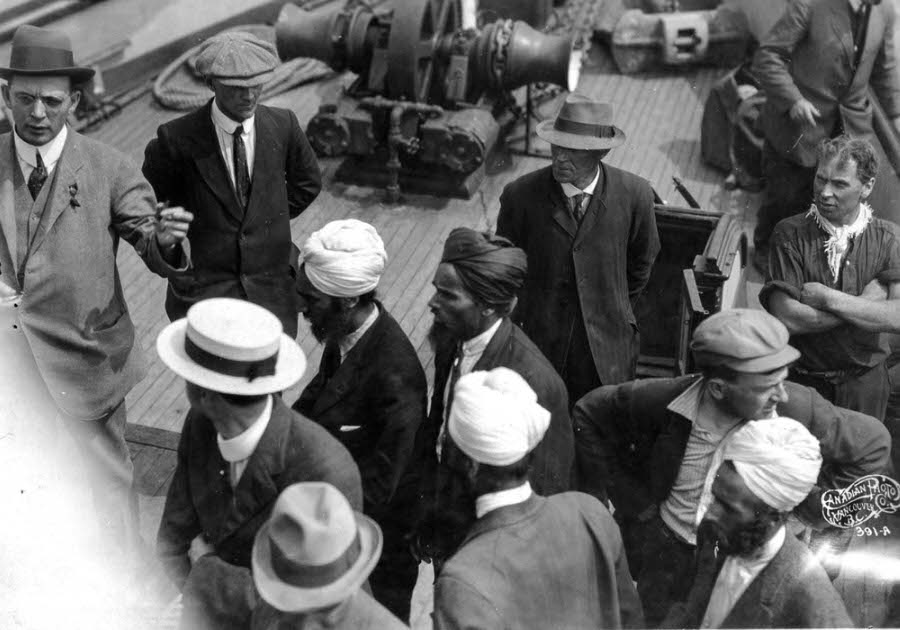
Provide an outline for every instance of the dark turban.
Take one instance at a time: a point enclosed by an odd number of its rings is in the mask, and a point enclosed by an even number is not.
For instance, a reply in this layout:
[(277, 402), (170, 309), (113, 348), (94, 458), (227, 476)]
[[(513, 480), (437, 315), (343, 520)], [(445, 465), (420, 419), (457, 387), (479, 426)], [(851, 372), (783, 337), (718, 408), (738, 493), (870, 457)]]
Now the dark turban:
[(525, 281), (527, 270), (527, 257), (523, 250), (514, 246), (510, 241), (502, 237), (479, 232), (469, 228), (455, 228), (448, 237), (444, 247), (441, 262), (453, 265), (462, 284), (475, 300), (488, 306), (506, 306), (513, 300)]

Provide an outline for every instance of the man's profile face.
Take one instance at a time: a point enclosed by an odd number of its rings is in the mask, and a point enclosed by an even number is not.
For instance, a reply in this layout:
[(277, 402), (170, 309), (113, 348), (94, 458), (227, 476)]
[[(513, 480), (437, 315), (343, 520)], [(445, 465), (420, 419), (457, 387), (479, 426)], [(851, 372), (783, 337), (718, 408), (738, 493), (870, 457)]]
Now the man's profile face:
[(733, 381), (722, 380), (724, 395), (721, 402), (731, 414), (742, 419), (752, 420), (772, 417), (775, 413), (778, 404), (787, 402), (788, 394), (783, 386), (788, 374), (788, 367), (773, 372), (760, 374), (738, 373)]
[(263, 85), (248, 87), (226, 85), (217, 79), (210, 79), (210, 86), (214, 92), (217, 105), (224, 114), (236, 122), (243, 122), (254, 115), (262, 90)]
[(339, 299), (325, 294), (314, 286), (309, 280), (304, 267), (300, 268), (295, 285), (297, 300), (297, 310), (307, 320), (314, 335), (319, 342), (324, 342), (329, 339), (338, 340), (344, 334), (351, 331), (345, 329), (348, 325), (349, 315), (342, 305)]
[(560, 183), (575, 183), (592, 177), (596, 172), (600, 162), (600, 155), (599, 151), (571, 149), (551, 144), (552, 166), (552, 172), (555, 180)]
[(817, 166), (814, 184), (814, 197), (816, 206), (822, 216), (835, 225), (849, 225), (855, 220), (860, 203), (869, 196), (874, 185), (874, 179), (864, 183), (858, 177), (856, 161), (852, 159), (840, 160), (837, 156)]
[(446, 263), (441, 263), (438, 267), (432, 283), (435, 289), (435, 293), (428, 305), (434, 317), (434, 327), (446, 329), (455, 340), (467, 340), (479, 334), (482, 321), (481, 307), (472, 297), (464, 287), (453, 265)]
[(771, 536), (776, 516), (774, 512), (751, 492), (739, 475), (731, 462), (726, 461), (719, 467), (712, 488), (713, 500), (702, 521), (717, 533), (720, 550), (729, 555), (748, 555), (761, 547)]
[(13, 75), (10, 80), (2, 89), (4, 99), (12, 114), (16, 130), (21, 139), (34, 146), (41, 146), (53, 140), (65, 126), (69, 115), (76, 107), (80, 99), (80, 93), (71, 91), (71, 79), (64, 76), (43, 76)]

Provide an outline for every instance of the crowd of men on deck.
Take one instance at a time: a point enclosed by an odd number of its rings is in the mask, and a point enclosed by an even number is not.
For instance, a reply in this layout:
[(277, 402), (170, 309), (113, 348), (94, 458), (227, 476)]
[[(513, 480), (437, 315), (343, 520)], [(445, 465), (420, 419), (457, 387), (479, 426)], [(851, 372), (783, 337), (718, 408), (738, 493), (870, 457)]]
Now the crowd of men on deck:
[[(76, 133), (66, 123), (92, 70), (75, 65), (69, 38), (54, 30), (22, 25), (14, 37), (2, 92), (15, 129), (0, 137), (0, 298), (28, 352), (13, 359), (36, 368), (52, 418), (72, 434), (88, 470), (98, 521), (116, 555), (127, 557), (140, 545), (126, 427), (125, 394), (146, 374), (115, 262), (119, 239), (127, 239), (151, 270), (167, 279), (167, 324), (156, 340), (159, 359), (185, 382), (189, 405), (156, 542), (158, 559), (181, 594), (183, 628), (404, 628), (421, 560), (433, 564), (435, 628), (848, 627), (858, 619), (833, 586), (849, 534), (824, 518), (822, 492), (890, 471), (888, 333), (900, 333), (900, 229), (867, 203), (883, 163), (862, 129), (858, 88), (872, 79), (890, 116), (900, 118), (900, 77), (894, 64), (892, 3), (863, 0), (793, 0), (756, 55), (763, 86), (773, 94), (764, 116), (781, 117), (766, 158), (788, 161), (799, 142), (817, 141), (787, 182), (809, 191), (756, 247), (767, 252), (761, 309), (727, 309), (698, 324), (689, 343), (696, 375), (636, 380), (640, 338), (634, 310), (660, 250), (651, 184), (603, 160), (626, 139), (609, 106), (574, 94), (536, 131), (552, 148), (552, 163), (505, 186), (494, 234), (460, 226), (447, 234), (433, 280), (429, 340), (435, 356), (432, 395), (414, 345), (378, 297), (389, 254), (375, 227), (357, 219), (326, 221), (296, 247), (290, 222), (314, 202), (322, 186), (318, 163), (293, 112), (257, 103), (278, 62), (273, 45), (245, 32), (226, 32), (208, 39), (195, 62), (215, 96), (198, 110), (163, 125), (146, 147), (143, 172), (116, 150)], [(834, 43), (820, 32), (831, 19), (848, 22), (849, 58), (836, 61), (846, 81), (827, 96), (811, 82), (832, 80), (825, 62), (804, 73), (798, 60)], [(319, 367), (311, 368), (296, 341), (299, 314), (324, 348)], [(282, 396), (311, 369), (316, 373), (295, 402)], [(38, 417), (36, 409), (16, 399), (9, 414)]]

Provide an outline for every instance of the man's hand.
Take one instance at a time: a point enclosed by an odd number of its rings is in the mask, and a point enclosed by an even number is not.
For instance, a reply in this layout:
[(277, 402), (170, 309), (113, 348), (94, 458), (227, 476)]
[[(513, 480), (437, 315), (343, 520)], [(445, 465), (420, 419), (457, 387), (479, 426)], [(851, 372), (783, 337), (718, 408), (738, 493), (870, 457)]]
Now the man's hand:
[(809, 101), (801, 98), (793, 104), (789, 112), (790, 118), (796, 123), (804, 127), (816, 127), (816, 117), (821, 117), (819, 110)]
[(876, 279), (874, 279), (868, 283), (862, 292), (859, 297), (872, 301), (882, 301), (887, 299), (888, 295), (888, 287), (880, 282)]
[(801, 290), (800, 302), (819, 310), (829, 310), (828, 305), (829, 300), (834, 294), (839, 292), (820, 283), (814, 282), (804, 284)]
[(215, 553), (215, 549), (214, 546), (207, 542), (203, 534), (201, 534), (192, 539), (188, 554), (192, 566), (196, 563), (199, 558), (208, 554)]
[(180, 207), (165, 207), (165, 204), (159, 203), (157, 206), (157, 212), (156, 235), (158, 243), (161, 248), (167, 249), (179, 243), (186, 237), (190, 224), (193, 219), (193, 214)]

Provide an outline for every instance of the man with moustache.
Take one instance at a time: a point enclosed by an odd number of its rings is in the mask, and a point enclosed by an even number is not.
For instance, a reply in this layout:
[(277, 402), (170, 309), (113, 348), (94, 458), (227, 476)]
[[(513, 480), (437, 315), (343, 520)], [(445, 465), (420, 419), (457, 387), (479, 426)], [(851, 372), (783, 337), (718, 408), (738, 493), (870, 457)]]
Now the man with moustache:
[(308, 321), (314, 336), (325, 345), (319, 370), (292, 408), (321, 425), (349, 450), (361, 471), (365, 514), (379, 523), (384, 535), (384, 548), (377, 566), (368, 578), (374, 597), (398, 617), (408, 621), (412, 591), (418, 575), (418, 564), (409, 551), (406, 539), (416, 499), (417, 483), (406, 471), (412, 455), (416, 432), (426, 414), (427, 382), (415, 350), (400, 326), (376, 298), (376, 290), (387, 261), (384, 244), (372, 225), (353, 219), (333, 221), (311, 235), (303, 246), (296, 275), (298, 310)]
[[(192, 215), (179, 206), (165, 209), (158, 216), (153, 191), (128, 157), (69, 128), (66, 122), (79, 103), (81, 93), (76, 87), (94, 76), (94, 69), (75, 66), (70, 39), (60, 31), (25, 25), (15, 30), (8, 67), (0, 68), (3, 98), (11, 113), (13, 132), (0, 135), (0, 291), (11, 310), (7, 332), (15, 337), (2, 351), (4, 361), (15, 361), (18, 352), (30, 352), (16, 378), (28, 373), (40, 379), (14, 394), (33, 397), (30, 410), (23, 412), (32, 426), (54, 427), (54, 414), (70, 432), (84, 462), (97, 516), (110, 555), (127, 561), (138, 542), (137, 497), (132, 488), (133, 466), (125, 437), (127, 392), (144, 377), (146, 367), (121, 286), (115, 258), (121, 239), (129, 242), (151, 271), (167, 278), (190, 268), (185, 238)], [(7, 405), (3, 413), (15, 416), (17, 404)]]
[(886, 361), (890, 353), (888, 332), (900, 332), (900, 229), (894, 223), (875, 217), (867, 201), (874, 185), (879, 163), (870, 143), (841, 136), (820, 144), (814, 185), (815, 202), (808, 212), (780, 221), (772, 237), (767, 282), (760, 294), (760, 303), (787, 326), (793, 344), (800, 350), (800, 359), (790, 368), (792, 381), (811, 386), (834, 404), (884, 419), (891, 387)]
[(290, 222), (309, 206), (322, 188), (318, 163), (293, 111), (257, 105), (263, 88), (279, 62), (274, 46), (245, 31), (228, 31), (209, 38), (197, 58), (196, 66), (215, 96), (202, 108), (158, 127), (157, 136), (146, 147), (143, 171), (161, 201), (184, 206), (196, 215), (190, 231), (194, 268), (169, 280), (165, 309), (171, 321), (185, 316), (188, 307), (200, 300), (212, 297), (231, 297), (251, 301), (277, 314), (287, 335), (296, 337), (297, 319), (290, 268), (293, 249)]
[(654, 192), (646, 180), (602, 162), (611, 149), (625, 143), (625, 133), (612, 124), (612, 108), (608, 104), (589, 101), (575, 93), (568, 97), (554, 120), (544, 121), (537, 128), (537, 135), (551, 144), (552, 165), (523, 176), (505, 187), (501, 196), (496, 232), (527, 252), (529, 271), (513, 317), (560, 374), (566, 384), (571, 405), (594, 388), (634, 379), (640, 344), (634, 305), (647, 283), (660, 246), (655, 221)]
[(729, 436), (749, 420), (781, 415), (797, 419), (819, 440), (824, 464), (818, 484), (793, 512), (803, 522), (820, 529), (828, 526), (822, 516), (821, 491), (825, 488), (845, 487), (864, 475), (884, 473), (889, 465), (890, 437), (882, 424), (870, 416), (833, 406), (813, 389), (787, 381), (788, 369), (800, 353), (788, 344), (788, 331), (775, 317), (756, 309), (730, 309), (710, 316), (696, 328), (690, 346), (701, 373), (676, 378), (646, 379), (597, 389), (580, 400), (573, 411), (580, 489), (614, 505), (648, 624), (658, 625), (672, 604), (685, 598), (689, 584), (682, 578), (692, 565), (697, 543), (697, 526), (712, 500), (711, 487)]
[(475, 517), (475, 499), (456, 472), (444, 465), (442, 451), (446, 436), (446, 420), (453, 406), (454, 386), (461, 376), (475, 370), (488, 370), (502, 366), (518, 372), (537, 394), (539, 404), (551, 412), (550, 429), (534, 450), (529, 479), (536, 492), (547, 496), (570, 489), (574, 449), (565, 386), (548, 361), (522, 331), (508, 319), (516, 303), (516, 294), (525, 280), (527, 265), (525, 253), (504, 238), (478, 232), (468, 228), (455, 228), (448, 237), (433, 282), (435, 293), (428, 305), (435, 317), (430, 336), (435, 346), (435, 378), (430, 413), (417, 434), (415, 470), (422, 475), (422, 501), (415, 546), (420, 557), (441, 562), (456, 549)]
[(849, 627), (853, 626), (842, 600), (817, 560), (805, 545), (787, 532), (785, 524), (791, 512), (815, 487), (822, 463), (818, 440), (801, 424), (789, 418), (779, 417), (748, 422), (732, 435), (723, 449), (723, 463), (719, 466), (711, 491), (714, 498), (701, 523), (698, 536), (698, 568), (687, 600), (674, 608), (661, 626), (674, 628), (804, 628)]

